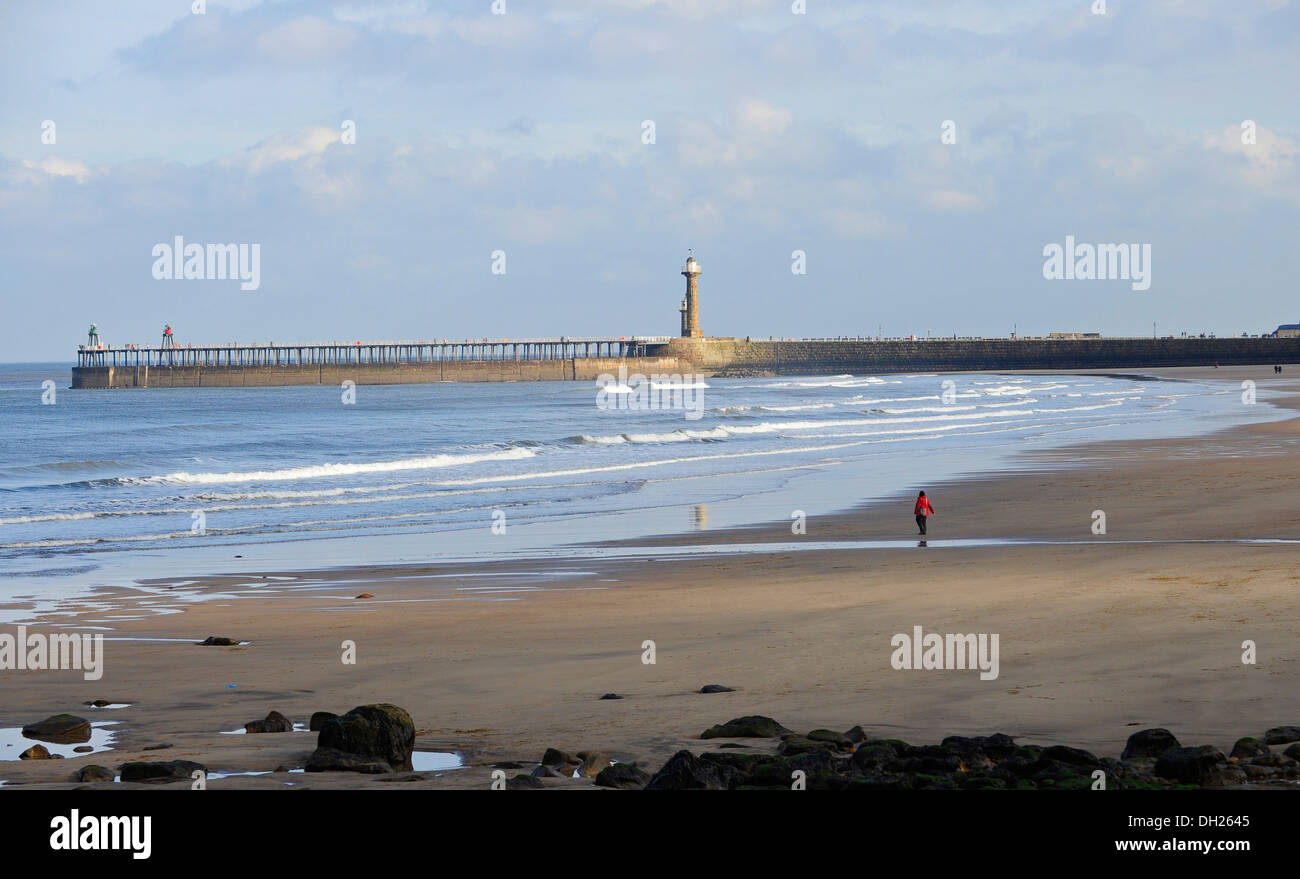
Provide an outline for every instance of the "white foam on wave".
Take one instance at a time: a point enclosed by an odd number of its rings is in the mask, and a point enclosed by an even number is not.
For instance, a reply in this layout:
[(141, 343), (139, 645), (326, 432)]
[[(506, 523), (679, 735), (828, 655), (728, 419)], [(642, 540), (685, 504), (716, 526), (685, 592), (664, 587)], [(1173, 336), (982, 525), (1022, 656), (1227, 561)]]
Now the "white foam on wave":
[(702, 381), (695, 381), (689, 382), (683, 381), (671, 382), (659, 382), (651, 381), (650, 386), (652, 390), (705, 389), (711, 386)]
[(1052, 384), (1037, 386), (1007, 383), (988, 387), (981, 387), (981, 393), (990, 396), (1024, 396), (1034, 393), (1045, 393), (1049, 391), (1073, 387), (1067, 384)]
[[(468, 479), (440, 481), (432, 484), (448, 486), (473, 485), (488, 483), (575, 476), (596, 473), (607, 473), (638, 469), (668, 466), (676, 464), (687, 464), (717, 460), (727, 460), (836, 450), (864, 445), (865, 441), (794, 447), (768, 450), (711, 454), (670, 458), (541, 472), (486, 475)], [(812, 441), (820, 437), (802, 437)]]
[(612, 445), (631, 443), (661, 443), (690, 441), (700, 439), (722, 439), (730, 435), (731, 431), (727, 428), (719, 426), (715, 428), (702, 430), (680, 429), (663, 433), (627, 433), (601, 436), (581, 435), (576, 438), (577, 442), (585, 444)]
[(758, 405), (744, 405), (724, 407), (714, 410), (719, 414), (737, 414), (754, 411), (769, 412), (784, 412), (829, 409), (835, 408), (838, 404), (834, 402), (823, 402), (798, 405), (780, 406)]
[(180, 472), (159, 476), (129, 479), (124, 481), (139, 483), (198, 484), (217, 484), (247, 482), (287, 481), (403, 471), (434, 469), (492, 461), (518, 460), (534, 457), (535, 453), (525, 448), (513, 448), (495, 452), (463, 454), (443, 454), (390, 461), (362, 463), (331, 463), (271, 470), (218, 473), (196, 473)]
[(954, 404), (945, 406), (931, 407), (891, 408), (883, 408), (878, 411), (884, 414), (891, 415), (895, 415), (925, 412), (946, 412), (969, 411), (975, 410), (977, 407), (970, 405), (959, 406)]
[(93, 512), (82, 512), (78, 513), (58, 513), (39, 515), (0, 518), (0, 526), (55, 521), (74, 521), (94, 518), (97, 514)]
[(808, 380), (779, 382), (757, 386), (763, 388), (845, 388), (884, 384), (886, 380), (876, 377), (856, 377), (846, 374), (819, 380)]
[(599, 436), (583, 435), (576, 440), (583, 443), (609, 445), (628, 443), (650, 443), (679, 442), (698, 439), (722, 439), (734, 436), (745, 436), (846, 427), (891, 425), (896, 424), (941, 422), (951, 420), (970, 420), (999, 419), (1033, 414), (1035, 410), (1024, 409), (954, 413), (951, 409), (963, 407), (947, 407), (936, 411), (952, 414), (924, 415), (913, 417), (899, 417), (782, 421), (766, 421), (750, 425), (727, 424), (704, 430), (679, 429), (668, 433), (634, 434), (629, 433)]

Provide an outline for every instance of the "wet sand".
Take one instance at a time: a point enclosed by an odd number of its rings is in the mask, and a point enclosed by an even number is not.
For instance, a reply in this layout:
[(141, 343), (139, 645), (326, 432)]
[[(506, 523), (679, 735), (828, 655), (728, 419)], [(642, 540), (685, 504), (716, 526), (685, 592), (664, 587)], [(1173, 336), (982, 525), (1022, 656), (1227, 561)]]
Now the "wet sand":
[[(1093, 444), (1029, 457), (1033, 470), (927, 487), (937, 510), (926, 547), (916, 546), (910, 495), (809, 521), (806, 535), (792, 535), (788, 523), (724, 532), (698, 532), (644, 545), (908, 539), (899, 549), (833, 549), (730, 556), (513, 562), (462, 568), (441, 564), (223, 577), (195, 572), (139, 590), (107, 590), (60, 622), (113, 627), (108, 638), (239, 637), (249, 644), (225, 649), (174, 641), (107, 641), (104, 678), (86, 682), (78, 672), (1, 672), (0, 726), (17, 726), (63, 711), (121, 723), (114, 752), (56, 761), (0, 762), (0, 778), (9, 784), (64, 785), (77, 766), (140, 759), (194, 759), (216, 772), (298, 767), (314, 747), (315, 734), (220, 735), (274, 709), (302, 722), (317, 709), (338, 712), (373, 701), (404, 706), (416, 721), (418, 750), (463, 752), (468, 768), (403, 781), (345, 773), (285, 774), (212, 780), (209, 787), (487, 787), (494, 761), (538, 761), (545, 748), (592, 749), (654, 769), (710, 725), (748, 713), (768, 714), (792, 729), (865, 727), (869, 733), (928, 744), (950, 734), (1008, 733), (1035, 743), (1072, 745), (1115, 757), (1135, 728), (1167, 726), (1185, 743), (1230, 747), (1237, 737), (1300, 721), (1293, 697), (1300, 669), (1300, 546), (1194, 541), (1300, 537), (1300, 418), (1187, 439)], [(999, 633), (1000, 677), (982, 682), (975, 671), (898, 671), (890, 666), (890, 637), (920, 624), (926, 632)], [(1300, 378), (1246, 368), (1157, 371), (1162, 377), (1257, 381), (1261, 391), (1281, 390), (1290, 409), (1300, 404)], [(944, 540), (976, 538), (1084, 541), (1058, 545), (946, 547)], [(133, 705), (112, 711), (87, 709), (81, 702), (101, 698)], [(1258, 664), (1242, 664), (1242, 641), (1258, 644)], [(356, 642), (356, 665), (339, 661), (345, 639)], [(1106, 513), (1106, 535), (1092, 533), (1095, 509)], [(708, 696), (695, 692), (712, 682), (737, 691)], [(656, 663), (641, 662), (646, 640), (655, 641)], [(590, 788), (590, 781), (552, 781), (548, 785)]]

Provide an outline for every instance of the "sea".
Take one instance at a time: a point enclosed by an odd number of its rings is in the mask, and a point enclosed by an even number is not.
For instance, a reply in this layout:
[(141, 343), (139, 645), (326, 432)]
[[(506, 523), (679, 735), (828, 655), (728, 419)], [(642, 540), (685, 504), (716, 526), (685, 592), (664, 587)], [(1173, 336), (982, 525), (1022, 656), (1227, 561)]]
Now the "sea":
[[(57, 587), (76, 588), (230, 571), (306, 570), (334, 566), (520, 557), (569, 546), (812, 517), (952, 479), (1033, 466), (1029, 452), (1098, 440), (1176, 437), (1288, 416), (1263, 398), (1249, 406), (1234, 385), (1099, 375), (989, 374), (659, 379), (668, 408), (640, 409), (616, 404), (628, 387), (581, 382), (451, 383), (355, 387), (309, 387), (71, 390), (69, 364), (0, 364), (0, 602)], [(911, 531), (909, 502), (900, 511), (900, 533)]]

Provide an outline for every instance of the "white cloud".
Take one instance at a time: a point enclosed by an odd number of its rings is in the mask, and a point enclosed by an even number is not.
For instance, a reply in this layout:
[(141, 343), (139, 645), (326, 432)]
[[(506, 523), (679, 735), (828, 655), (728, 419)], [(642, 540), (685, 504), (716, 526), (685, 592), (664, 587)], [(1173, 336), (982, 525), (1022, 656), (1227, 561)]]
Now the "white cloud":
[(741, 101), (736, 108), (735, 115), (738, 128), (743, 132), (771, 136), (784, 134), (792, 125), (792, 114), (788, 111), (758, 99), (749, 98)]
[(257, 40), (257, 48), (263, 55), (298, 63), (307, 62), (329, 61), (349, 49), (356, 42), (356, 33), (349, 27), (312, 16), (303, 16), (279, 23), (263, 33)]
[(1237, 156), (1245, 161), (1238, 169), (1241, 179), (1249, 185), (1262, 189), (1271, 189), (1288, 182), (1294, 183), (1296, 175), (1295, 157), (1300, 153), (1300, 149), (1295, 142), (1257, 123), (1255, 133), (1255, 143), (1243, 143), (1243, 130), (1240, 125), (1233, 125), (1207, 135), (1204, 142), (1207, 148)]
[(928, 202), (934, 209), (942, 211), (968, 211), (978, 209), (980, 205), (980, 200), (978, 196), (972, 193), (954, 189), (938, 189), (930, 192), (927, 197)]
[(225, 167), (240, 167), (255, 174), (276, 163), (296, 160), (305, 156), (322, 154), (331, 144), (340, 142), (341, 131), (323, 127), (313, 127), (292, 133), (275, 135), (246, 150), (222, 159), (217, 163)]
[(93, 174), (83, 161), (56, 157), (49, 157), (37, 162), (28, 160), (23, 162), (24, 167), (40, 171), (49, 176), (56, 177), (72, 177), (79, 183), (83, 183)]

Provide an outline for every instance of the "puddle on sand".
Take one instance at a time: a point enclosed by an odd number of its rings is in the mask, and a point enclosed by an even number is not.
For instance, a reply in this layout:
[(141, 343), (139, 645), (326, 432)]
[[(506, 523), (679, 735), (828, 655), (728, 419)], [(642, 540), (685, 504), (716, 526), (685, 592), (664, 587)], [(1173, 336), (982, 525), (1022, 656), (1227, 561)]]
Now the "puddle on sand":
[[(412, 756), (412, 771), (443, 771), (464, 768), (463, 754), (453, 752), (413, 751)], [(209, 771), (206, 776), (207, 780), (216, 780), (232, 777), (266, 776), (274, 773), (269, 771)], [(287, 770), (293, 774), (305, 774), (305, 768)], [(291, 781), (285, 785), (293, 785)]]
[(437, 771), (458, 769), (465, 767), (463, 755), (457, 752), (413, 751), (412, 756), (412, 771)]
[[(80, 757), (113, 749), (115, 732), (106, 728), (116, 724), (116, 721), (91, 722), (91, 735), (88, 741), (63, 744), (52, 743), (23, 736), (21, 727), (0, 728), (0, 761), (15, 761), (19, 759), (19, 755), (34, 745), (39, 744), (46, 748), (52, 756), (57, 754), (67, 758)], [(92, 751), (76, 752), (74, 748), (90, 746)]]
[[(294, 722), (292, 732), (305, 732), (309, 731), (308, 724), (301, 722)], [(235, 730), (219, 731), (220, 734), (233, 735), (243, 735), (248, 734), (246, 729), (240, 728)], [(275, 733), (262, 733), (258, 735), (275, 735)]]

